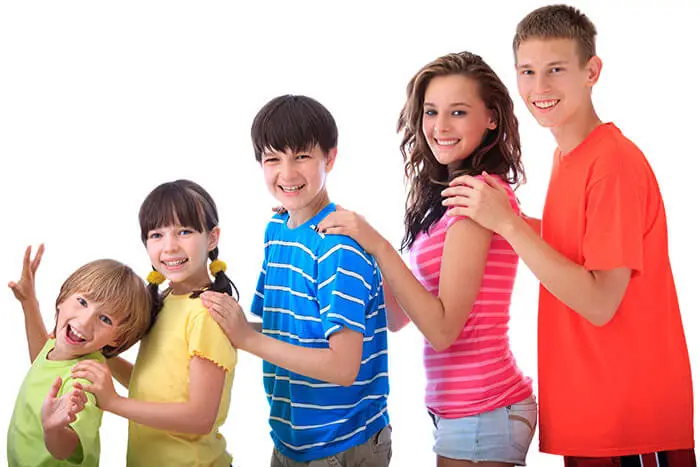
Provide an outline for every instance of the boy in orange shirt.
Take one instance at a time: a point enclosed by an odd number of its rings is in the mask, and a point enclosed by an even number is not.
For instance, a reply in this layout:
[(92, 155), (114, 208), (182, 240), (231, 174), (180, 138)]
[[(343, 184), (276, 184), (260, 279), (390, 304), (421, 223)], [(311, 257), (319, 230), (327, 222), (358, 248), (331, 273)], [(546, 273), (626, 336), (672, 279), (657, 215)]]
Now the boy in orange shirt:
[(445, 205), (453, 206), (451, 214), (467, 216), (505, 238), (540, 281), (538, 348), (540, 408), (540, 448), (544, 452), (565, 456), (565, 467), (652, 466), (682, 467), (695, 466), (693, 427), (693, 395), (689, 359), (669, 258), (665, 210), (656, 179), (643, 153), (611, 123), (601, 123), (592, 104), (591, 91), (600, 76), (602, 62), (595, 52), (595, 25), (577, 9), (561, 4), (534, 10), (519, 23), (513, 43), (520, 95), (539, 124), (551, 129), (557, 143), (550, 182), (541, 222), (515, 216), (498, 181), (487, 175), (484, 182), (469, 176), (458, 177), (443, 193)]

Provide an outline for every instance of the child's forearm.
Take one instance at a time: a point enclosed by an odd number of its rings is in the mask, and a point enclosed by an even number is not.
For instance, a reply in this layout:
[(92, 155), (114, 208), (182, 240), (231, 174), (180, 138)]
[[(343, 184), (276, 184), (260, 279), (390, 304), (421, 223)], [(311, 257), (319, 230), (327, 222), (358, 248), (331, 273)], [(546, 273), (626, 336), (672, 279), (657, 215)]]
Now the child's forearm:
[(393, 332), (398, 331), (407, 325), (410, 321), (410, 320), (394, 296), (388, 284), (386, 282), (383, 287), (387, 320), (389, 330)]
[(133, 364), (126, 360), (121, 357), (114, 357), (107, 360), (107, 364), (111, 372), (113, 377), (123, 386), (128, 389), (131, 376), (133, 369)]
[(21, 303), (25, 319), (25, 328), (27, 339), (30, 358), (32, 363), (48, 340), (48, 335), (40, 311), (39, 304), (35, 296), (31, 298), (23, 301)]
[[(355, 380), (359, 370), (359, 361), (353, 361), (351, 353), (335, 350), (331, 348), (310, 348), (298, 346), (275, 339), (260, 333), (254, 333), (240, 348), (284, 369), (315, 379), (344, 386), (350, 386)], [(359, 356), (361, 360), (362, 335), (353, 331), (348, 331), (355, 333), (359, 339)]]
[(198, 435), (205, 435), (211, 432), (216, 418), (207, 416), (193, 404), (189, 402), (179, 403), (170, 403), (148, 402), (117, 396), (111, 404), (103, 409), (140, 424), (165, 431)]
[(63, 426), (54, 429), (44, 430), (44, 440), (46, 448), (54, 458), (62, 460), (66, 459), (78, 448), (80, 441), (78, 436), (73, 429), (67, 426)]

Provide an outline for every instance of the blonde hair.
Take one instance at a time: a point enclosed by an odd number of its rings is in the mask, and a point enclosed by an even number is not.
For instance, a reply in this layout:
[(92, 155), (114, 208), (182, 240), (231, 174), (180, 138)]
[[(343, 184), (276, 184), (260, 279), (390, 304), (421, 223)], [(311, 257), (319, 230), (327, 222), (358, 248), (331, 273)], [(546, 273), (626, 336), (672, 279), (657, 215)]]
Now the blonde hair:
[(117, 321), (117, 347), (104, 346), (102, 353), (108, 358), (116, 355), (126, 350), (143, 337), (150, 327), (154, 313), (153, 306), (149, 293), (143, 280), (127, 266), (117, 261), (109, 259), (101, 259), (83, 265), (69, 276), (62, 285), (56, 301), (56, 309), (58, 315), (58, 306), (73, 294), (79, 293), (84, 295), (87, 300), (98, 302), (100, 310), (114, 317)]
[(591, 20), (577, 8), (561, 4), (547, 6), (536, 9), (523, 18), (517, 26), (515, 36), (513, 40), (513, 51), (517, 59), (517, 51), (522, 42), (531, 39), (572, 39), (576, 43), (582, 65), (588, 62), (596, 53), (595, 39), (597, 32), (595, 27)]

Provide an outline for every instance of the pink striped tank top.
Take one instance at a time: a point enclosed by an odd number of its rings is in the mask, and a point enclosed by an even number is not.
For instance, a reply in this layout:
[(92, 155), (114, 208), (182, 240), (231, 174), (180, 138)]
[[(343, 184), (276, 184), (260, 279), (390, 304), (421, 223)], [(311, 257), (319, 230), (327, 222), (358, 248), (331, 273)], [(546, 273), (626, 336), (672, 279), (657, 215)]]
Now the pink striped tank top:
[[(508, 242), (494, 233), (480, 290), (462, 331), (456, 341), (448, 349), (437, 353), (426, 340), (424, 346), (424, 362), (427, 378), (425, 401), (430, 411), (444, 418), (459, 418), (474, 415), (519, 402), (532, 394), (532, 381), (519, 370), (510, 349), (508, 337), (509, 308), (518, 262), (518, 257)], [(450, 226), (462, 218), (449, 216), (445, 213), (429, 230), (418, 235), (410, 251), (411, 268), (415, 276), (428, 291), (438, 296), (441, 261), (446, 233)], [(519, 208), (511, 187), (503, 181), (514, 210), (519, 213)]]

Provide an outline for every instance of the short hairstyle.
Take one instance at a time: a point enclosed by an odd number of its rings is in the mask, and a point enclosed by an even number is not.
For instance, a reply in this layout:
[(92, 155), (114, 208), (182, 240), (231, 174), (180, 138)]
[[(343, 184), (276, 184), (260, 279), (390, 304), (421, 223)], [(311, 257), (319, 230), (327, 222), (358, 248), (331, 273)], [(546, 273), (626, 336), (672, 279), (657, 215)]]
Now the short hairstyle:
[(256, 160), (261, 163), (263, 154), (267, 151), (283, 152), (289, 150), (296, 152), (307, 151), (318, 145), (325, 155), (337, 146), (338, 132), (335, 120), (329, 111), (317, 101), (309, 97), (300, 95), (283, 95), (273, 99), (263, 106), (254, 119), (251, 130), (251, 134)]
[(109, 259), (100, 259), (83, 265), (70, 275), (62, 285), (56, 301), (56, 309), (58, 315), (58, 306), (73, 294), (83, 294), (87, 300), (96, 302), (100, 310), (112, 316), (118, 321), (117, 328), (117, 347), (105, 346), (102, 350), (103, 355), (108, 358), (116, 355), (126, 350), (143, 337), (150, 327), (152, 318), (152, 302), (144, 281), (129, 267), (117, 261)]
[(575, 40), (580, 57), (581, 64), (585, 64), (591, 58), (596, 55), (595, 39), (597, 32), (595, 26), (589, 18), (579, 10), (571, 6), (561, 4), (547, 6), (536, 9), (523, 18), (517, 26), (515, 36), (513, 40), (513, 51), (517, 59), (517, 51), (522, 42), (531, 39), (570, 39)]

